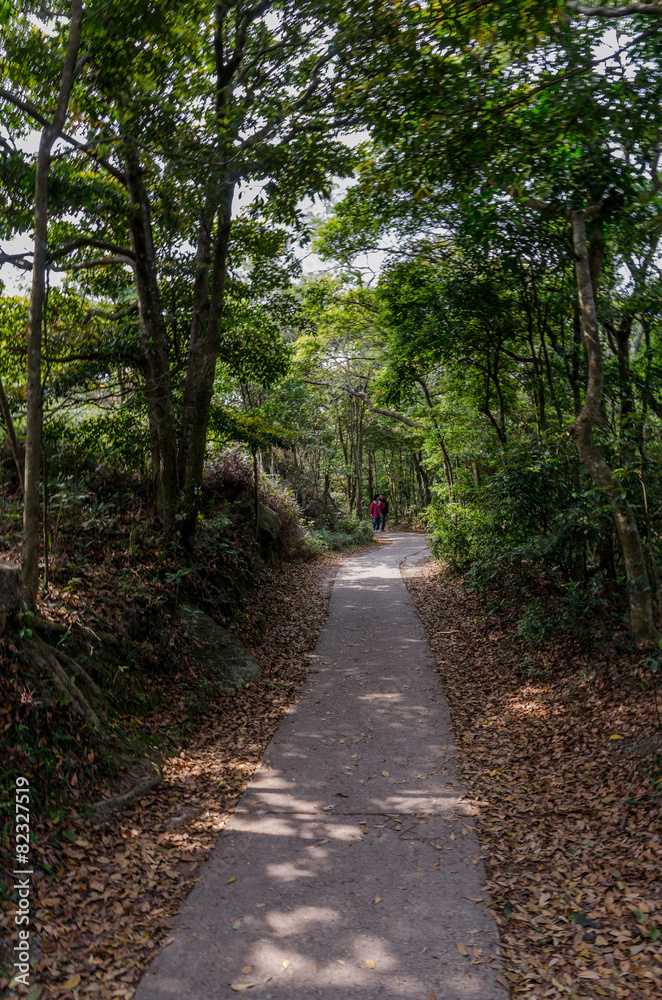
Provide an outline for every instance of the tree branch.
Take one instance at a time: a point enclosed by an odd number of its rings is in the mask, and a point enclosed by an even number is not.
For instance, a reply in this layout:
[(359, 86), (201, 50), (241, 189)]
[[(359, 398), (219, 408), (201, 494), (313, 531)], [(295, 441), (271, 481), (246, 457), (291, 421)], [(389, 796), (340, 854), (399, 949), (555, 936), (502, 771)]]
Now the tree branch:
[(604, 6), (592, 7), (588, 7), (577, 3), (571, 2), (566, 4), (567, 8), (573, 12), (588, 16), (612, 18), (620, 18), (637, 14), (654, 14), (662, 17), (662, 3), (658, 2), (648, 3), (635, 3), (625, 6), (616, 8)]
[(3, 264), (8, 263), (18, 268), (28, 271), (32, 271), (32, 264), (28, 262), (23, 258), (32, 251), (27, 251), (23, 253), (15, 254), (7, 254), (4, 252), (0, 251), (0, 266)]
[(119, 254), (133, 259), (133, 252), (129, 249), (116, 244), (107, 242), (91, 237), (81, 237), (49, 253), (49, 258), (51, 261), (67, 255), (72, 252), (83, 247), (93, 247), (97, 249), (105, 250), (114, 254)]
[[(105, 169), (125, 186), (125, 175), (106, 159), (96, 154), (90, 144), (83, 143), (67, 133), (60, 131), (58, 137), (75, 149), (84, 153)], [(0, 87), (0, 96), (20, 110), (24, 111), (30, 117), (44, 128), (51, 125), (50, 120), (29, 101), (22, 98), (3, 87)]]
[(134, 314), (138, 311), (138, 303), (134, 302), (128, 306), (111, 313), (96, 309), (88, 309), (84, 317), (84, 322), (88, 322), (91, 317), (96, 316), (112, 321)]
[(135, 262), (133, 258), (122, 254), (115, 254), (105, 257), (91, 258), (85, 261), (72, 263), (68, 265), (60, 267), (53, 267), (52, 270), (56, 272), (64, 272), (89, 268), (99, 266), (104, 266), (118, 263), (127, 264), (133, 266)]
[(424, 431), (428, 429), (422, 424), (402, 414), (387, 408), (376, 407), (365, 392), (352, 390), (351, 388), (343, 387), (346, 393), (351, 396), (361, 399), (370, 410), (375, 413), (399, 420), (408, 426), (418, 430)]

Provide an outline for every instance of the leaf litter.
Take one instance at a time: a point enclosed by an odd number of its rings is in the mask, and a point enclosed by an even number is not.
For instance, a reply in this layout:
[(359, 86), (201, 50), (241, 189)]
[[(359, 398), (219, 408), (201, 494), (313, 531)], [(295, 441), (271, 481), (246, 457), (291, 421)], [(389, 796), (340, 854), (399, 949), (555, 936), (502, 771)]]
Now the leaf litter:
[[(62, 824), (42, 817), (32, 852), (36, 874), (33, 884), (31, 932), (39, 953), (33, 984), (42, 996), (59, 1000), (131, 1000), (142, 974), (169, 939), (173, 919), (201, 874), (202, 867), (259, 763), (265, 749), (289, 705), (294, 700), (311, 663), (310, 655), (326, 617), (330, 591), (328, 578), (350, 551), (304, 564), (288, 564), (264, 579), (251, 599), (251, 618), (266, 624), (257, 642), (250, 631), (250, 618), (237, 634), (250, 648), (262, 669), (262, 680), (232, 694), (222, 693), (210, 699), (206, 716), (198, 720), (193, 735), (179, 737), (174, 755), (165, 763), (163, 783), (102, 825), (94, 825), (73, 806), (67, 818), (69, 844), (60, 835)], [(140, 721), (144, 728), (172, 732), (181, 721), (176, 703)], [(0, 936), (13, 932), (13, 908), (6, 903), (0, 911)], [(7, 998), (19, 995), (0, 976), (0, 990)], [(255, 984), (230, 984), (242, 991)]]
[(477, 810), (476, 822), (493, 913), (500, 929), (502, 951), (498, 978), (514, 997), (637, 1000), (658, 1000), (662, 995), (662, 857), (661, 834), (662, 764), (653, 697), (641, 684), (642, 653), (627, 646), (627, 635), (606, 649), (586, 650), (566, 635), (533, 650), (517, 633), (518, 608), (489, 605), (484, 598), (463, 591), (461, 582), (434, 562), (402, 569), (442, 674), (460, 753), (460, 768)]

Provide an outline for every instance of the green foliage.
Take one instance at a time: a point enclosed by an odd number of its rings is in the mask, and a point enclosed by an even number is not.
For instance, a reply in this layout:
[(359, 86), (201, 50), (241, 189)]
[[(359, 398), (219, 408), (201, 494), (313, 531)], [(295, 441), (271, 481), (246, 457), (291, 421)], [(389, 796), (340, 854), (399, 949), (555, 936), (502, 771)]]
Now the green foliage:
[(128, 407), (106, 414), (84, 417), (74, 421), (69, 418), (53, 419), (46, 425), (44, 439), (50, 460), (62, 476), (93, 472), (100, 468), (124, 471), (146, 468), (148, 453), (148, 433), (144, 416)]
[(327, 551), (340, 551), (353, 546), (368, 544), (374, 541), (374, 534), (371, 524), (366, 521), (360, 521), (350, 517), (345, 517), (337, 520), (333, 527), (321, 528), (309, 528), (307, 532), (307, 542), (309, 551), (315, 554)]
[(549, 433), (541, 443), (535, 437), (508, 448), (485, 489), (477, 490), (462, 504), (447, 502), (443, 494), (429, 512), (434, 552), (467, 572), (466, 581), (470, 587), (486, 588), (506, 579), (524, 591), (543, 576), (560, 584), (576, 577), (579, 560), (582, 574), (587, 565), (597, 571), (596, 546), (605, 531), (612, 532), (610, 513), (596, 490), (587, 484), (576, 457), (563, 436)]

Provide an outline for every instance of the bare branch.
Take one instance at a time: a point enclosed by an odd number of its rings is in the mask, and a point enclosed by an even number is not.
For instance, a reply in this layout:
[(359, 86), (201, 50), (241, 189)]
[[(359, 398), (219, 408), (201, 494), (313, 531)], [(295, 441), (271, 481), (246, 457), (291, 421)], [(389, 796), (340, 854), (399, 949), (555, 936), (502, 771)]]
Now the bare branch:
[(589, 7), (577, 3), (571, 2), (566, 5), (569, 10), (582, 15), (605, 18), (620, 18), (630, 16), (634, 14), (650, 14), (662, 16), (662, 3), (658, 2), (648, 3), (635, 3), (620, 7), (611, 7), (605, 6)]
[[(97, 154), (91, 144), (81, 142), (74, 137), (64, 132), (60, 132), (58, 137), (72, 147), (88, 156), (124, 185), (126, 183), (124, 174), (110, 162)], [(47, 116), (42, 113), (34, 104), (22, 98), (3, 87), (0, 87), (0, 97), (4, 99), (26, 113), (36, 122), (44, 127), (49, 127), (51, 123)]]
[(0, 251), (0, 266), (6, 263), (26, 271), (32, 271), (32, 264), (26, 261), (25, 258), (31, 251), (27, 251), (24, 253), (10, 254)]
[(532, 196), (522, 199), (523, 203), (534, 210), (539, 212), (557, 217), (569, 219), (577, 211), (581, 211), (585, 219), (594, 218), (598, 216), (602, 208), (602, 202), (590, 205), (583, 209), (576, 210), (560, 207)]
[(49, 253), (49, 259), (52, 261), (84, 247), (94, 247), (94, 248), (108, 251), (109, 253), (122, 255), (133, 259), (133, 252), (129, 249), (113, 243), (108, 242), (91, 237), (81, 237)]
[(110, 256), (95, 258), (91, 258), (85, 261), (72, 263), (65, 266), (50, 268), (56, 272), (65, 272), (85, 269), (98, 266), (105, 266), (120, 263), (134, 266), (134, 259), (123, 254), (115, 254)]
[(84, 317), (84, 322), (88, 322), (91, 317), (96, 316), (112, 321), (134, 314), (138, 311), (138, 303), (134, 302), (128, 306), (111, 313), (96, 309), (88, 309)]
[(377, 407), (373, 404), (366, 393), (362, 391), (355, 391), (348, 387), (344, 387), (345, 391), (348, 395), (362, 399), (367, 407), (374, 413), (386, 416), (400, 421), (412, 428), (423, 431), (427, 429), (424, 424), (413, 420), (406, 416), (390, 409)]

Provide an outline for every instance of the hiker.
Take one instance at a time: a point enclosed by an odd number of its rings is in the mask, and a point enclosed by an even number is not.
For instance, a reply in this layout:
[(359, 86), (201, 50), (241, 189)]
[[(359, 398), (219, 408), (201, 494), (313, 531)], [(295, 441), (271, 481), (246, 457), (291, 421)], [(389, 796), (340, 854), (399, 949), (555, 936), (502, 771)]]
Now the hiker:
[(378, 531), (380, 524), (382, 515), (383, 507), (384, 506), (380, 498), (379, 494), (376, 493), (370, 506), (370, 515), (373, 521), (373, 531)]
[(385, 525), (386, 521), (388, 515), (389, 507), (388, 501), (384, 493), (380, 493), (379, 497), (382, 506), (381, 517), (381, 529), (382, 533), (385, 529)]

